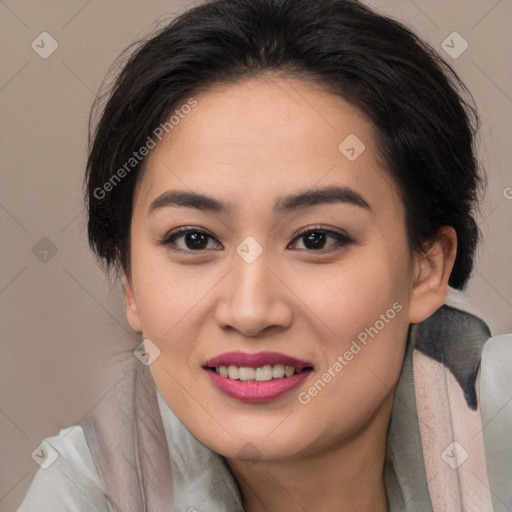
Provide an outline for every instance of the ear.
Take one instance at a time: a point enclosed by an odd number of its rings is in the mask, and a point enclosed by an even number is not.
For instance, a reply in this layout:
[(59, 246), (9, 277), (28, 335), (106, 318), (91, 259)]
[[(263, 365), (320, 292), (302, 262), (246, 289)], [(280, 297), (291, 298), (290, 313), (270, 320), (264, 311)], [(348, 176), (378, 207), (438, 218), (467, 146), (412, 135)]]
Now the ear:
[(135, 298), (130, 281), (127, 277), (124, 271), (122, 277), (122, 282), (124, 294), (125, 303), (127, 308), (127, 318), (128, 322), (133, 329), (137, 332), (142, 332), (140, 317), (139, 317)]
[(454, 264), (457, 248), (457, 237), (455, 229), (450, 226), (442, 226), (438, 232), (435, 241), (427, 246), (425, 251), (415, 257), (414, 268), (414, 281), (410, 299), (409, 320), (412, 324), (421, 322), (433, 314), (445, 301), (448, 290), (448, 281)]

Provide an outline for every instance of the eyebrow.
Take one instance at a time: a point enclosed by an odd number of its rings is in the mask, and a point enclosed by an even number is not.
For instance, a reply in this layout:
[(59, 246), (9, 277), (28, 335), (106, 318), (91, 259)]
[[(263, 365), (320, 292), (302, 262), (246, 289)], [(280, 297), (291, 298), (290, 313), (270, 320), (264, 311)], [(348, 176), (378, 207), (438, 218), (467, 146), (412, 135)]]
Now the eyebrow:
[[(356, 191), (348, 187), (331, 186), (317, 189), (310, 189), (278, 198), (274, 206), (274, 213), (286, 213), (305, 209), (323, 204), (341, 203), (355, 206), (373, 213), (373, 211), (367, 201)], [(229, 213), (233, 210), (231, 203), (226, 203), (200, 193), (185, 191), (169, 191), (163, 193), (153, 200), (148, 210), (148, 216), (156, 210), (166, 207), (186, 207), (214, 213)]]

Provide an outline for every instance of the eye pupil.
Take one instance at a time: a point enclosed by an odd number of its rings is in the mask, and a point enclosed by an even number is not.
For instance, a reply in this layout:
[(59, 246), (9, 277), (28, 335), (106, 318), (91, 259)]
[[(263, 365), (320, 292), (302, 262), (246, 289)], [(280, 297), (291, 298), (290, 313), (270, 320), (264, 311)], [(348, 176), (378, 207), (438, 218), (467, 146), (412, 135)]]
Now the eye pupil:
[[(187, 233), (185, 236), (185, 242), (188, 248), (194, 250), (202, 249), (207, 246), (208, 240), (207, 235), (203, 233), (194, 232), (192, 233)], [(190, 241), (193, 245), (188, 245)]]
[[(325, 245), (325, 241), (326, 237), (325, 233), (319, 232), (312, 232), (305, 236), (305, 246), (309, 248), (316, 249), (321, 249)], [(309, 246), (307, 245), (312, 244)]]

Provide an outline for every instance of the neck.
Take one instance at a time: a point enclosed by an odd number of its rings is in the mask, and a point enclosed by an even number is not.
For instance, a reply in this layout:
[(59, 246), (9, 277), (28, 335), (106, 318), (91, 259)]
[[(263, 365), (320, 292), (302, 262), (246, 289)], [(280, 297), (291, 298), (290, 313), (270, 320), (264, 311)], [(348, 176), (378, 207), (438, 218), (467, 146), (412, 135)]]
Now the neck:
[(284, 510), (291, 512), (303, 512), (307, 510), (314, 510), (318, 512), (347, 512), (356, 510), (363, 512), (389, 512), (384, 479), (384, 468), (387, 434), (393, 403), (393, 393), (391, 393), (366, 427), (348, 440), (344, 440), (321, 453), (291, 460), (268, 461), (262, 460), (252, 463), (231, 459), (226, 460), (240, 487), (245, 512), (278, 512)]

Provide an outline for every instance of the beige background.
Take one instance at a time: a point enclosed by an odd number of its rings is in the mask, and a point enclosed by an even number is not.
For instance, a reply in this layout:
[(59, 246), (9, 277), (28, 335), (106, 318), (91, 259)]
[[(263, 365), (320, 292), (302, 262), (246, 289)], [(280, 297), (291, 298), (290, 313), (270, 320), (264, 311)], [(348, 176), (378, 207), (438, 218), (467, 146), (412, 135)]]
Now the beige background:
[[(87, 122), (90, 105), (111, 63), (126, 46), (146, 33), (163, 14), (168, 20), (192, 3), (175, 0), (118, 1), (8, 0), (0, 2), (0, 32), (2, 41), (0, 90), (2, 158), (2, 185), (0, 189), (0, 226), (2, 237), (0, 276), (0, 298), (2, 337), (0, 420), (0, 512), (15, 511), (38, 467), (30, 455), (44, 437), (57, 434), (59, 429), (76, 423), (100, 398), (92, 385), (100, 380), (110, 386), (106, 362), (117, 351), (133, 348), (140, 342), (126, 324), (118, 282), (111, 287), (95, 264), (87, 245), (81, 188), (87, 144)], [(482, 117), (481, 156), (489, 174), (489, 189), (480, 220), (486, 243), (480, 252), (468, 295), (495, 335), (512, 331), (512, 165), (510, 148), (512, 109), (512, 71), (510, 67), (512, 0), (417, 0), (371, 1), (367, 3), (409, 25), (451, 62), (474, 94)], [(455, 30), (470, 44), (461, 56), (454, 60), (440, 47), (443, 40)], [(42, 59), (30, 45), (45, 30), (58, 42), (58, 48), (48, 59)]]

